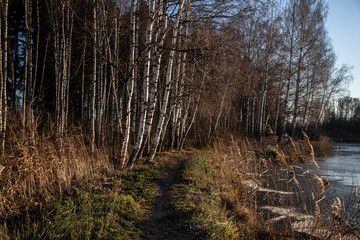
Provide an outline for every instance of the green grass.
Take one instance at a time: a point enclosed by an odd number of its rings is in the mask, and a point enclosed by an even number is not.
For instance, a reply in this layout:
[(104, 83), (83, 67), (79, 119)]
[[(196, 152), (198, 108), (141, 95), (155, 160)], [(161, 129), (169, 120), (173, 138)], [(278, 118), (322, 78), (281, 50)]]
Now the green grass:
[(144, 209), (139, 202), (130, 195), (126, 194), (121, 194), (114, 192), (106, 192), (102, 190), (94, 190), (87, 186), (78, 196), (74, 196), (68, 197), (53, 204), (53, 210), (47, 210), (45, 216), (42, 220), (39, 227), (35, 233), (35, 238), (44, 239), (141, 239), (144, 235), (142, 227), (142, 222), (146, 219), (147, 213), (146, 208)]
[(155, 201), (157, 189), (157, 183), (174, 163), (178, 158), (182, 158), (184, 154), (178, 153), (165, 155), (154, 164), (140, 164), (133, 170), (113, 176), (106, 176), (98, 177), (98, 179), (84, 180), (80, 189), (67, 194), (63, 194), (56, 197), (49, 203), (35, 209), (29, 210), (19, 215), (13, 216), (8, 216), (0, 230), (0, 239), (7, 239), (119, 239), (143, 239), (146, 237), (145, 221), (149, 218), (154, 201)]
[(226, 209), (222, 200), (222, 194), (220, 189), (216, 187), (214, 171), (210, 161), (210, 152), (199, 152), (193, 156), (193, 158), (188, 160), (182, 173), (184, 179), (184, 183), (175, 185), (173, 191), (173, 198), (177, 209), (184, 210), (192, 212), (193, 219), (199, 227), (205, 231), (208, 239), (250, 239), (252, 238), (251, 234), (247, 234), (238, 225), (233, 214)]

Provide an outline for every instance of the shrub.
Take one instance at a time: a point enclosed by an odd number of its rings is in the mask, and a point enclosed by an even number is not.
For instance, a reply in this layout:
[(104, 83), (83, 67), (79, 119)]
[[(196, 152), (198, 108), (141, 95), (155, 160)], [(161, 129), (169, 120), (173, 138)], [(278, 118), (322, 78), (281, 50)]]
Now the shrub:
[(320, 136), (318, 141), (313, 142), (313, 143), (315, 154), (318, 157), (324, 157), (329, 155), (333, 153), (334, 149), (334, 144), (331, 138), (326, 136)]

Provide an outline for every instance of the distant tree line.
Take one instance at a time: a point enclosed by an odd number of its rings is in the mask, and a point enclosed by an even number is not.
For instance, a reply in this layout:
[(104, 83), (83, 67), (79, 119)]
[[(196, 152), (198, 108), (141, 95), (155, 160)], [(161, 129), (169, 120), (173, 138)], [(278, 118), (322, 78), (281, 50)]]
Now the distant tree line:
[(341, 97), (334, 99), (329, 105), (327, 110), (326, 117), (322, 125), (322, 131), (328, 132), (327, 134), (336, 138), (336, 140), (346, 140), (359, 141), (360, 137), (360, 98), (345, 97)]
[(39, 123), (39, 115), (48, 112), (57, 135), (61, 137), (70, 125), (79, 126), (89, 134), (90, 146), (112, 146), (114, 158), (123, 167), (131, 167), (141, 155), (146, 155), (151, 162), (158, 149), (182, 149), (187, 138), (192, 144), (205, 145), (217, 134), (233, 133), (263, 134), (269, 124), (279, 134), (286, 132), (294, 136), (299, 129), (315, 131), (324, 120), (329, 105), (334, 97), (351, 77), (348, 66), (335, 67), (335, 55), (325, 27), (327, 7), (323, 0), (249, 0), (245, 1), (227, 0), (13, 0), (1, 0), (0, 61), (0, 139), (4, 150), (6, 146), (8, 119), (9, 114), (17, 114), (25, 131), (38, 131), (44, 124)]

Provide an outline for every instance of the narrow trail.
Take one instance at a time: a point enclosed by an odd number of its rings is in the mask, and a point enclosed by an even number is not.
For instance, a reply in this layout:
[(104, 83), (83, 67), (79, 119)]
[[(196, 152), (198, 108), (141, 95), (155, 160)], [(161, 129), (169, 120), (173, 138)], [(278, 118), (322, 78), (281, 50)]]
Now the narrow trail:
[(171, 197), (172, 186), (179, 183), (183, 180), (180, 174), (180, 169), (183, 168), (187, 159), (182, 159), (169, 171), (167, 176), (159, 182), (158, 196), (154, 205), (152, 213), (150, 218), (146, 224), (146, 232), (149, 240), (153, 240), (158, 239), (162, 240), (167, 239), (171, 240), (192, 239), (205, 239), (203, 232), (191, 222), (191, 213), (187, 212), (177, 211), (172, 204)]

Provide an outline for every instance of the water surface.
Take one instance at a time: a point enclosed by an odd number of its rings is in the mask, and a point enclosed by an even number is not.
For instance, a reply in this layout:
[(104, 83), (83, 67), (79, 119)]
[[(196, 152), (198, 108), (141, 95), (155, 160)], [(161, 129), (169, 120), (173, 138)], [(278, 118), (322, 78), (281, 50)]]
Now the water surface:
[[(336, 150), (333, 156), (322, 159), (318, 159), (317, 162), (320, 168), (318, 172), (318, 176), (325, 176), (329, 180), (331, 184), (330, 195), (335, 195), (340, 196), (345, 194), (350, 193), (354, 185), (358, 185), (360, 182), (360, 143), (335, 143)], [(303, 169), (309, 169), (312, 173), (316, 172), (313, 167), (311, 163), (306, 163)]]

